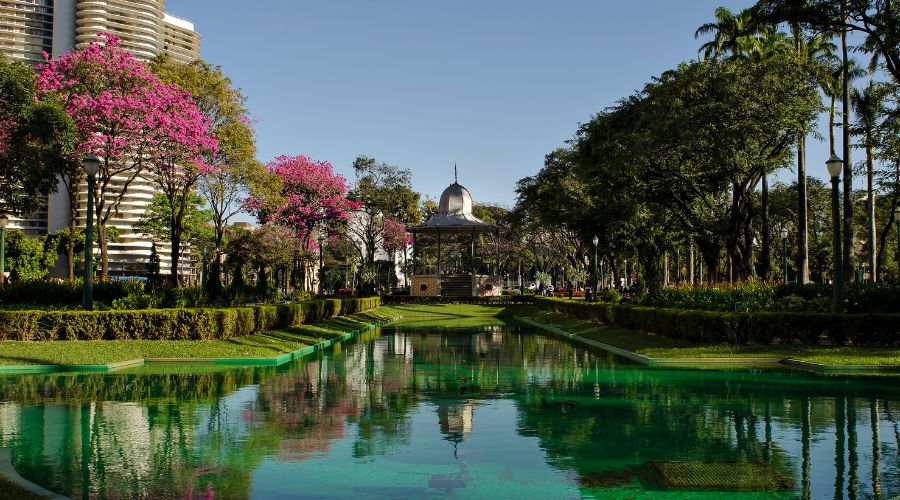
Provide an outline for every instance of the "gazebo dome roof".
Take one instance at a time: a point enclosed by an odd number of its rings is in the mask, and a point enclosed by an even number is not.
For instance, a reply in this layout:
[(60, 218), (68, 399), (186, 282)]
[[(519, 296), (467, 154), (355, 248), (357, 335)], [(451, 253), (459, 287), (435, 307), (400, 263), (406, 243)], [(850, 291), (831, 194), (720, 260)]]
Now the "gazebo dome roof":
[(472, 215), (473, 202), (472, 197), (468, 190), (457, 182), (455, 182), (444, 190), (440, 198), (438, 209), (439, 214), (454, 215)]
[(455, 181), (444, 190), (439, 201), (437, 213), (422, 225), (411, 228), (411, 232), (445, 232), (452, 233), (489, 232), (497, 230), (497, 226), (484, 222), (473, 215), (473, 200), (471, 195), (465, 187)]

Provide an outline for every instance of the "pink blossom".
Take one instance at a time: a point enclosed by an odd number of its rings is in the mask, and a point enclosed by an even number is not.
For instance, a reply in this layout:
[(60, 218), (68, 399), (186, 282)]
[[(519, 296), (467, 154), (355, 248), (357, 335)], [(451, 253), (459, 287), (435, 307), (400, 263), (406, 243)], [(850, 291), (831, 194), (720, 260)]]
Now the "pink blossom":
[(383, 226), (383, 240), (382, 245), (385, 250), (390, 253), (398, 252), (412, 244), (412, 237), (407, 231), (405, 225), (397, 221), (385, 218)]
[(359, 207), (360, 203), (347, 199), (348, 186), (345, 178), (334, 173), (331, 163), (324, 161), (315, 161), (305, 156), (286, 156), (282, 155), (265, 166), (269, 172), (279, 177), (282, 183), (279, 202), (276, 207), (271, 207), (258, 195), (252, 193), (247, 202), (247, 207), (258, 216), (261, 222), (274, 223), (292, 228), (306, 249), (315, 248), (314, 236), (318, 232), (332, 238), (335, 234), (335, 223), (349, 219), (353, 210)]

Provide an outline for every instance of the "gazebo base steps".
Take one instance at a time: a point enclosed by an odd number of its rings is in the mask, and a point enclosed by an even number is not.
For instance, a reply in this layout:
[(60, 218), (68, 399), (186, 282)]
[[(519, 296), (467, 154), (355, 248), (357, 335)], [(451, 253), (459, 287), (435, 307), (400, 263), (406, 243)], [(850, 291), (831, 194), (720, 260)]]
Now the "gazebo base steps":
[(441, 296), (464, 297), (468, 297), (473, 296), (473, 289), (472, 285), (473, 281), (472, 276), (468, 275), (461, 275), (457, 276), (443, 276), (441, 279)]

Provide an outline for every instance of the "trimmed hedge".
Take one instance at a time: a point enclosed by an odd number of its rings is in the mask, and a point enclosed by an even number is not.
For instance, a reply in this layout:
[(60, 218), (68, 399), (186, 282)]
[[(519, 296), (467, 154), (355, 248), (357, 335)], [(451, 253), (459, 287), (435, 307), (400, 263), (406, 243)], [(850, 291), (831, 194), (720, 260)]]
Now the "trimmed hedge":
[(833, 345), (895, 345), (900, 343), (900, 314), (840, 314), (777, 312), (738, 313), (659, 308), (574, 301), (550, 298), (536, 297), (533, 302), (539, 308), (603, 324), (631, 328), (658, 335), (706, 343), (753, 344), (791, 343), (818, 344), (825, 338)]
[(352, 314), (377, 308), (380, 304), (378, 296), (374, 298), (313, 300), (294, 304), (266, 305), (220, 309), (167, 309), (120, 311), (0, 311), (0, 340), (196, 340), (225, 339), (253, 334), (278, 328), (285, 328), (335, 317), (340, 314)]
[(401, 295), (403, 296), (394, 295), (392, 296), (382, 296), (382, 302), (386, 305), (402, 305), (406, 304), (419, 305), (442, 304), (464, 304), (487, 305), (509, 305), (532, 304), (532, 295), (527, 295), (523, 296), (513, 295), (493, 296), (483, 297), (479, 296), (459, 297), (446, 296), (428, 297)]

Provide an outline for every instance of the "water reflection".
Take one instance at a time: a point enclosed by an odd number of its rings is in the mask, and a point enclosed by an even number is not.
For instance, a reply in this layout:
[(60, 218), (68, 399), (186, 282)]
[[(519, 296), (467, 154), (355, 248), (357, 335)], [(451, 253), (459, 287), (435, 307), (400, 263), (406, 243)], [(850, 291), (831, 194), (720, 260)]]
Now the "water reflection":
[[(317, 358), (278, 368), (200, 369), (156, 367), (109, 375), (26, 375), (0, 378), (0, 445), (14, 448), (14, 465), (24, 476), (51, 489), (82, 498), (182, 497), (191, 498), (374, 497), (418, 498), (456, 493), (469, 497), (563, 497), (655, 494), (682, 498), (688, 491), (672, 487), (688, 479), (667, 471), (687, 467), (710, 482), (709, 490), (738, 487), (733, 466), (753, 467), (758, 489), (727, 494), (813, 498), (888, 498), (900, 494), (900, 400), (895, 378), (826, 378), (795, 372), (649, 370), (551, 338), (500, 326), (462, 332), (401, 328), (372, 332), (359, 342), (341, 345)], [(789, 488), (783, 491), (764, 491), (758, 477), (769, 480), (768, 488)], [(717, 497), (715, 491), (691, 491), (691, 495)]]

